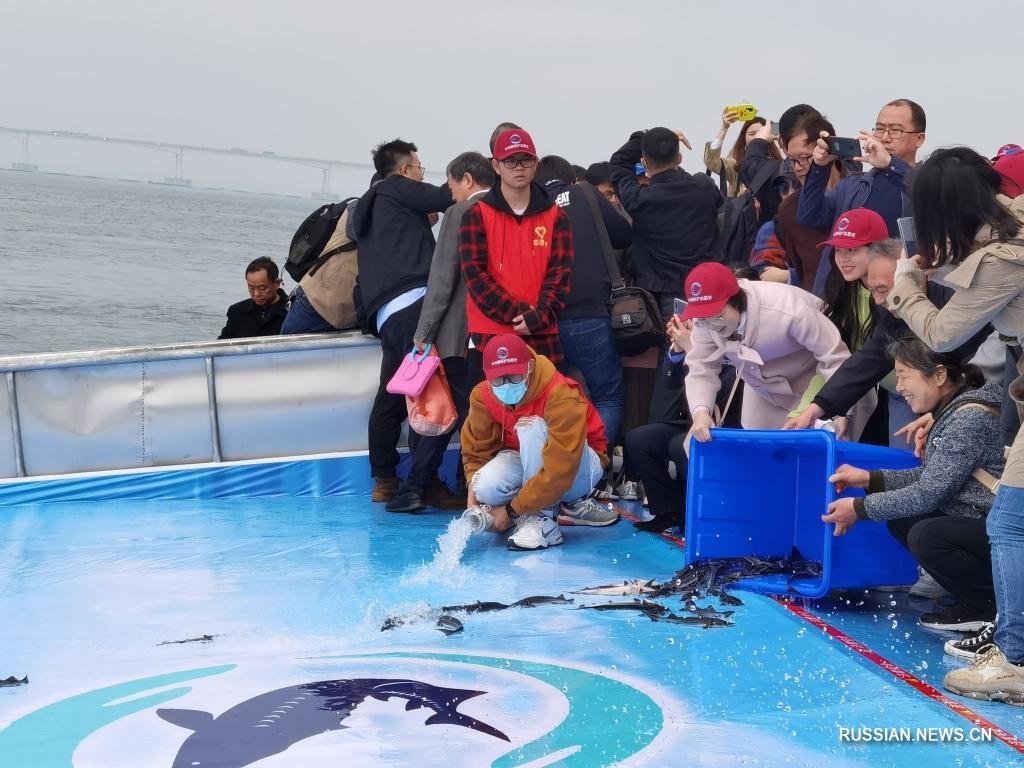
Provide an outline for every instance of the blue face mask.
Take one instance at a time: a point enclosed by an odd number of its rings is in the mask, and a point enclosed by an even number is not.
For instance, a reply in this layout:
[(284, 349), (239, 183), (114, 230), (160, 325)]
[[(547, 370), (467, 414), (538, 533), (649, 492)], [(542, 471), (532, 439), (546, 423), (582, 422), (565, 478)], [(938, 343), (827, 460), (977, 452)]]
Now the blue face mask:
[(527, 383), (525, 380), (517, 384), (510, 383), (498, 386), (492, 386), (492, 390), (497, 398), (503, 403), (510, 406), (517, 404), (525, 396), (527, 389)]

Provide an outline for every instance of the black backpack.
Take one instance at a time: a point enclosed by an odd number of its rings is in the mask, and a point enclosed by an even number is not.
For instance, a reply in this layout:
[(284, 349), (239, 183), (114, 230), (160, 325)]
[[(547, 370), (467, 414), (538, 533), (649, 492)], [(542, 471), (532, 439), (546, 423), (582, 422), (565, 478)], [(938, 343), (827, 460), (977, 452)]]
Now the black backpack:
[[(336, 203), (332, 203), (322, 206), (309, 215), (299, 227), (292, 239), (284, 268), (294, 281), (298, 282), (311, 270), (318, 267), (335, 252), (324, 254), (323, 250), (335, 231), (339, 219), (351, 203), (359, 199), (352, 197)], [(334, 252), (356, 249), (355, 242)]]
[[(779, 163), (770, 161), (763, 164), (753, 179), (746, 192), (733, 198), (726, 197), (723, 190), (724, 200), (718, 214), (718, 229), (716, 239), (716, 250), (719, 260), (732, 269), (749, 266), (751, 253), (760, 227), (756, 205), (756, 194), (767, 183), (777, 175), (779, 168)], [(723, 176), (722, 187), (726, 185)]]

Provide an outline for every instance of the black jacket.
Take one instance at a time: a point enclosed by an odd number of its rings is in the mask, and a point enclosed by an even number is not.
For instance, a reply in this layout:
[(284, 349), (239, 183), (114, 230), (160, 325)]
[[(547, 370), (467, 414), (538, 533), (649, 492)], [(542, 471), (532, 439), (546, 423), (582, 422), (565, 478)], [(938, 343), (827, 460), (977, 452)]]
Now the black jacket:
[(375, 327), (375, 313), (390, 300), (413, 288), (426, 287), (435, 241), (427, 215), (444, 211), (454, 203), (447, 185), (436, 186), (423, 182), (417, 182), (398, 175), (392, 175), (376, 183), (360, 198), (355, 210), (355, 228), (358, 245), (358, 272), (362, 303), (371, 328)]
[(228, 339), (279, 335), (287, 310), (288, 295), (279, 288), (277, 301), (266, 309), (258, 307), (251, 298), (232, 304), (227, 311), (227, 322), (217, 339)]
[(760, 205), (759, 222), (763, 224), (773, 219), (777, 214), (782, 198), (774, 182), (782, 173), (782, 163), (770, 155), (770, 146), (767, 140), (761, 139), (754, 139), (747, 145), (743, 161), (739, 173), (740, 180), (745, 185), (749, 186), (752, 180), (757, 176), (758, 172), (765, 163), (774, 163), (778, 171), (757, 192), (756, 197)]
[(641, 139), (644, 132), (636, 132), (610, 159), (612, 181), (622, 204), (633, 220), (633, 240), (631, 262), (635, 285), (654, 292), (680, 292), (685, 278), (691, 268), (704, 261), (716, 260), (717, 214), (723, 200), (717, 187), (705, 174), (692, 175), (681, 169), (665, 171), (652, 177), (648, 186), (642, 187), (636, 179), (635, 167), (641, 158)]
[(605, 227), (613, 250), (628, 247), (632, 240), (631, 225), (599, 191), (590, 187), (596, 198), (601, 215), (601, 222), (595, 222), (592, 210), (584, 192), (579, 187), (560, 180), (552, 180), (545, 187), (554, 203), (566, 211), (572, 228), (575, 255), (573, 263), (570, 292), (559, 318), (608, 317), (611, 285), (598, 227)]
[[(888, 345), (910, 333), (907, 324), (882, 307), (878, 307), (878, 317), (872, 334), (861, 349), (851, 355), (826, 383), (812, 402), (822, 409), (826, 418), (847, 414), (856, 402), (886, 377), (893, 369), (893, 362), (886, 352)], [(992, 327), (987, 325), (954, 352), (964, 360), (970, 359), (991, 333)], [(929, 281), (926, 290), (932, 303), (941, 308), (953, 294), (953, 289)]]

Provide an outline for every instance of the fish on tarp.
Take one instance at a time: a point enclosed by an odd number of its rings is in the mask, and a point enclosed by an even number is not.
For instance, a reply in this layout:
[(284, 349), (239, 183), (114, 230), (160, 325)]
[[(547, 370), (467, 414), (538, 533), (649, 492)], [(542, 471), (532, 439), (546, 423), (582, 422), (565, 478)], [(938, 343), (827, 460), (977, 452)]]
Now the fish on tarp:
[(655, 597), (678, 595), (684, 599), (701, 598), (718, 593), (725, 587), (744, 579), (767, 575), (788, 575), (791, 583), (794, 578), (820, 577), (822, 572), (821, 562), (804, 559), (797, 549), (793, 548), (790, 557), (769, 557), (765, 558), (754, 556), (709, 559), (692, 562), (679, 571), (653, 593)]
[(710, 592), (709, 594), (717, 598), (722, 605), (735, 606), (743, 606), (744, 604), (741, 599), (721, 589)]
[(463, 631), (464, 626), (460, 620), (452, 616), (443, 615), (438, 618), (435, 628), (441, 631), (447, 636)]
[(478, 601), (472, 604), (449, 606), (442, 606), (441, 610), (446, 613), (456, 612), (477, 613), (490, 612), (508, 609), (510, 605), (497, 602), (484, 602)]
[(646, 580), (626, 580), (621, 584), (612, 584), (593, 587), (575, 591), (574, 594), (580, 594), (610, 596), (627, 596), (647, 594), (652, 594), (658, 590), (661, 585), (657, 583), (655, 579)]
[(700, 626), (705, 629), (719, 627), (731, 627), (736, 625), (732, 622), (712, 616), (703, 616), (697, 615), (679, 616), (673, 613), (669, 613), (659, 616), (651, 616), (652, 621), (664, 622), (687, 625)]
[(164, 641), (156, 645), (160, 646), (172, 644), (181, 644), (197, 642), (210, 642), (214, 639), (215, 635), (202, 635), (201, 637), (189, 638), (181, 640), (171, 641)]
[(575, 601), (570, 598), (566, 598), (563, 593), (557, 596), (548, 596), (540, 595), (527, 597), (512, 603), (510, 607), (535, 607), (540, 605), (553, 604), (570, 604)]
[(656, 615), (660, 615), (669, 612), (667, 607), (653, 601), (645, 600), (636, 600), (625, 602), (613, 602), (578, 606), (578, 609), (585, 609), (601, 611), (606, 611), (629, 610), (638, 611), (649, 616)]
[(4, 680), (0, 680), (0, 687), (11, 687), (23, 685), (27, 685), (29, 682), (27, 675), (23, 678), (18, 680), (15, 676), (10, 676)]
[(685, 607), (688, 612), (705, 617), (727, 618), (733, 616), (735, 612), (731, 610), (725, 611), (721, 611), (711, 606), (700, 606), (695, 603), (693, 599), (689, 599), (685, 601)]

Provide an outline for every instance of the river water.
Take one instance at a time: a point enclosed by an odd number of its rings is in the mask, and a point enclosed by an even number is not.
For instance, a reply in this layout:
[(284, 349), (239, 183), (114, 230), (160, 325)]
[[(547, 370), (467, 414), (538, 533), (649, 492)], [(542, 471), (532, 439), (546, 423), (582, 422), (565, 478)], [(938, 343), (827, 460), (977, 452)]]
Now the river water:
[[(34, 352), (77, 350), (213, 339), (221, 332), (227, 306), (247, 297), (243, 268), (255, 257), (270, 256), (282, 267), (292, 235), (305, 217), (322, 203), (311, 199), (230, 191), (177, 188), (140, 182), (0, 171), (0, 272), (7, 296), (0, 311), (0, 355)], [(292, 282), (285, 276), (285, 291), (291, 290)]]

